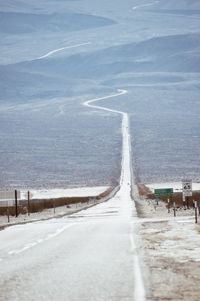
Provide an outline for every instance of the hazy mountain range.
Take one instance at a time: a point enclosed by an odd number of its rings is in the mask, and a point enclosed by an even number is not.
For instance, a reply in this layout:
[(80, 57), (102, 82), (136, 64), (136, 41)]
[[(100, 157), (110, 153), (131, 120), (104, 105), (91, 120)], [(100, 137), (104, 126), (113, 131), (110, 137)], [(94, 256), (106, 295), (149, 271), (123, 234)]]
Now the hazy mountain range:
[(188, 0), (166, 1), (129, 1), (65, 0), (21, 1), (10, 0), (0, 4), (0, 36), (1, 40), (0, 55), (0, 159), (1, 166), (0, 187), (62, 187), (78, 185), (99, 185), (110, 184), (119, 179), (121, 154), (120, 117), (83, 107), (83, 101), (114, 93), (119, 89), (126, 89), (128, 93), (118, 98), (102, 101), (101, 103), (130, 113), (133, 156), (138, 181), (143, 182), (170, 180), (178, 180), (185, 176), (199, 180), (200, 164), (199, 148), (200, 144), (199, 121), (200, 107), (199, 102), (200, 76), (200, 2)]

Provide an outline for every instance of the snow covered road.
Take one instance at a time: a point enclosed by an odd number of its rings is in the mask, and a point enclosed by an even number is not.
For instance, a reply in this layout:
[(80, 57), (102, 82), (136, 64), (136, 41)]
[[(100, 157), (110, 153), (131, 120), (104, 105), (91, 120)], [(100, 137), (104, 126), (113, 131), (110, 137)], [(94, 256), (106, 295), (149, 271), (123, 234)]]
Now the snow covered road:
[(105, 300), (134, 300), (141, 301), (145, 300), (145, 293), (134, 236), (135, 228), (134, 219), (137, 219), (136, 209), (130, 196), (131, 190), (130, 147), (129, 122), (128, 114), (123, 112), (109, 109), (92, 104), (98, 100), (119, 96), (127, 92), (120, 90), (117, 94), (85, 102), (86, 106), (109, 111), (122, 115), (122, 167), (120, 189), (116, 195), (109, 201), (67, 217), (12, 227), (0, 232), (0, 266), (0, 300), (60, 300), (67, 300), (71, 301), (82, 300), (92, 301)]

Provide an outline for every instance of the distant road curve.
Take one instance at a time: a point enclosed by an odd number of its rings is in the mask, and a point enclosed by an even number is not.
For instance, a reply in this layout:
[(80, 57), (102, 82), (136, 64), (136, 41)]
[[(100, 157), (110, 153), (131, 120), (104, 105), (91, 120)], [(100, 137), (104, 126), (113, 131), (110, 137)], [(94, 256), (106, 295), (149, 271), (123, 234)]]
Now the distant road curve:
[(53, 50), (49, 52), (44, 55), (37, 58), (35, 59), (39, 60), (44, 59), (58, 52), (60, 52), (66, 49), (68, 49), (80, 47), (82, 46), (91, 44), (90, 42), (86, 42), (86, 43), (77, 44), (73, 45), (60, 48)]
[(161, 1), (155, 1), (150, 3), (139, 5), (131, 8), (134, 10), (138, 9), (142, 7), (145, 7), (154, 5), (160, 2)]
[(110, 109), (106, 107), (95, 105), (91, 103), (93, 103), (97, 101), (111, 98), (120, 96), (121, 95), (126, 94), (127, 92), (127, 90), (117, 89), (118, 93), (113, 94), (106, 96), (92, 99), (92, 100), (85, 101), (83, 104), (85, 106), (95, 108), (102, 110), (108, 111), (114, 113), (120, 114), (123, 115), (124, 113), (124, 112), (116, 110)]

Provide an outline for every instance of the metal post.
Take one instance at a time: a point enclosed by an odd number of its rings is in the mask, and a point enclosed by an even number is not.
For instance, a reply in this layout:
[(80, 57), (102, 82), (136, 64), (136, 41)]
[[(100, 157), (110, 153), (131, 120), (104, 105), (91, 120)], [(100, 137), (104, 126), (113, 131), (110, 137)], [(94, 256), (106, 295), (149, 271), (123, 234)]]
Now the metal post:
[(168, 198), (168, 213), (170, 213), (170, 200)]
[(195, 223), (197, 223), (197, 201), (195, 201)]
[(15, 190), (15, 210), (16, 218), (18, 215), (18, 205), (17, 194), (17, 190)]
[(189, 206), (189, 198), (190, 197), (186, 196), (186, 199), (187, 209), (191, 208)]
[(8, 222), (9, 224), (10, 220), (9, 209), (7, 209), (7, 212)]
[(28, 191), (28, 207), (27, 205), (28, 212), (28, 216), (30, 216), (30, 191)]
[(176, 217), (176, 206), (174, 201), (173, 203), (173, 207), (174, 213), (174, 217)]
[(183, 207), (185, 211), (186, 209), (186, 204), (185, 195), (183, 193)]
[(156, 198), (157, 206), (159, 204), (159, 200), (160, 199)]

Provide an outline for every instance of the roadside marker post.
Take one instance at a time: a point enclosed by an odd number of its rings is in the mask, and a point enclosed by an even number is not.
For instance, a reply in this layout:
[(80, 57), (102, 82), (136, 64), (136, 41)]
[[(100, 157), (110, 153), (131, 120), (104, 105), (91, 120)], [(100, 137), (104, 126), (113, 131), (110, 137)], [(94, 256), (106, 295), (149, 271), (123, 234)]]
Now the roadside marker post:
[(195, 223), (197, 223), (197, 201), (194, 202), (195, 206)]
[(176, 205), (174, 201), (173, 204), (174, 217), (176, 217)]
[(185, 196), (186, 195), (182, 194), (183, 206), (184, 210), (186, 210), (186, 203)]
[(10, 218), (9, 209), (7, 207), (7, 212), (8, 224), (10, 222)]
[(18, 216), (18, 203), (17, 194), (17, 190), (15, 190), (15, 214), (17, 218)]
[(187, 195), (186, 198), (187, 209), (190, 209), (189, 202), (189, 197)]
[(30, 191), (28, 191), (28, 207), (27, 205), (28, 212), (28, 216), (30, 216)]
[(170, 200), (168, 198), (168, 213), (170, 213)]
[(56, 211), (55, 206), (55, 201), (53, 201), (53, 210), (54, 208), (53, 212), (54, 210), (54, 215)]

